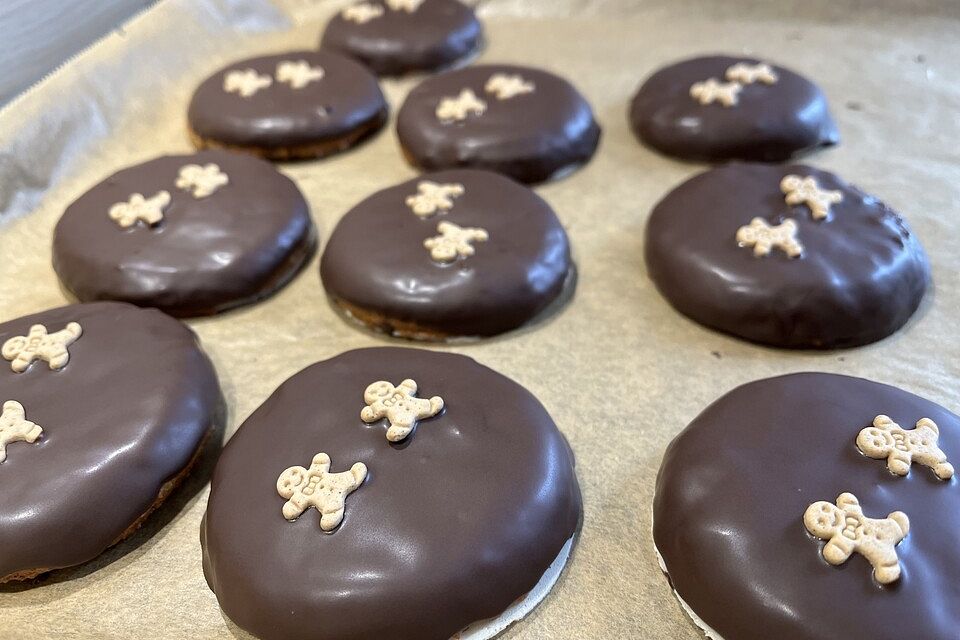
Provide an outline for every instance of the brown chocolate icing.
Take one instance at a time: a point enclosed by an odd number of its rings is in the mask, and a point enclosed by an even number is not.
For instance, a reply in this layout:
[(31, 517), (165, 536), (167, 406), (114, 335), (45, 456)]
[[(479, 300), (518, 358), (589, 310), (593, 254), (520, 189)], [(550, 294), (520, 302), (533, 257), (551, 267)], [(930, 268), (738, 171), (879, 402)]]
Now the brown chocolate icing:
[(688, 160), (712, 162), (733, 159), (775, 162), (787, 160), (797, 154), (839, 143), (839, 134), (822, 91), (807, 79), (783, 67), (772, 66), (779, 78), (775, 84), (755, 83), (743, 86), (737, 106), (725, 107), (717, 103), (703, 105), (690, 96), (691, 85), (713, 77), (724, 83), (726, 70), (738, 62), (754, 64), (762, 61), (752, 58), (721, 56), (710, 56), (686, 60), (661, 69), (645, 81), (632, 101), (629, 116), (633, 129), (642, 142), (665, 154)]
[[(600, 136), (600, 129), (586, 100), (569, 82), (545, 71), (526, 67), (499, 65), (478, 65), (429, 78), (411, 91), (398, 114), (397, 129), (400, 142), (409, 159), (423, 171), (462, 167), (486, 169), (505, 174), (525, 183), (543, 182), (587, 162), (596, 150)], [(470, 89), (489, 106), (482, 116), (471, 115), (461, 122), (441, 122), (435, 111), (444, 97), (457, 97), (463, 89)], [(519, 75), (536, 86), (533, 92), (502, 101), (483, 90), (487, 82), (494, 74)]]
[[(201, 533), (205, 574), (225, 613), (239, 626), (264, 640), (296, 638), (303, 640), (446, 640), (469, 623), (497, 616), (535, 585), (576, 530), (582, 507), (570, 448), (540, 403), (518, 384), (464, 356), (411, 349), (377, 348), (351, 351), (307, 368), (284, 383), (241, 427), (226, 446), (214, 472), (209, 501)], [(321, 531), (316, 510), (309, 510), (292, 523), (284, 519), (276, 482), (288, 466), (307, 464), (319, 451), (329, 454), (336, 472), (362, 461), (370, 471), (365, 483), (347, 498), (344, 521), (331, 535)], [(411, 377), (419, 384), (419, 397), (442, 396), (446, 406), (440, 415), (423, 421), (402, 444), (387, 442), (385, 420), (367, 425), (360, 417), (365, 387), (378, 379), (396, 383)]]
[[(69, 206), (54, 231), (53, 264), (63, 284), (82, 301), (111, 299), (158, 307), (176, 316), (193, 316), (213, 313), (262, 298), (283, 285), (302, 267), (316, 247), (316, 234), (306, 202), (294, 183), (267, 162), (242, 154), (220, 151), (206, 151), (191, 155), (165, 156), (119, 171), (91, 189)], [(113, 203), (126, 202), (134, 192), (149, 197), (164, 189), (172, 198), (162, 220), (152, 227), (142, 222), (123, 229), (107, 215)], [(175, 185), (180, 168), (186, 165), (216, 163), (230, 180), (211, 195), (199, 199)]]
[[(939, 445), (955, 463), (960, 454), (960, 418), (937, 405), (905, 391), (861, 379), (828, 374), (807, 373), (762, 380), (738, 388), (712, 404), (677, 437), (666, 452), (657, 481), (654, 505), (654, 538), (675, 589), (699, 617), (726, 640), (847, 640), (851, 638), (905, 638), (944, 639), (957, 637), (960, 560), (955, 534), (960, 526), (960, 496), (956, 479), (944, 482), (916, 463), (906, 478), (893, 476), (884, 463), (861, 455), (855, 443), (859, 430), (870, 425), (876, 415), (885, 413), (907, 429), (926, 416), (940, 427)], [(903, 573), (898, 583), (884, 588), (874, 581), (870, 564), (856, 553), (841, 566), (832, 566), (820, 557), (823, 543), (808, 534), (803, 523), (804, 510), (817, 500), (834, 501), (843, 491), (856, 494), (867, 516), (881, 518), (898, 509), (906, 513), (911, 523), (908, 537), (896, 547)]]
[[(560, 295), (572, 267), (567, 235), (549, 205), (534, 192), (508, 178), (487, 171), (455, 170), (428, 174), (374, 194), (346, 213), (333, 231), (321, 261), (321, 275), (327, 291), (334, 298), (397, 321), (415, 323), (419, 328), (451, 336), (491, 336), (523, 325)], [(425, 239), (436, 236), (440, 221), (452, 222), (462, 227), (481, 227), (489, 233), (489, 241), (475, 244), (476, 254), (449, 264), (434, 261), (423, 245)], [(441, 184), (462, 184), (465, 192), (454, 199), (450, 211), (420, 218), (405, 203), (407, 197), (417, 194), (417, 185), (425, 180)]]
[[(200, 138), (231, 146), (264, 149), (293, 149), (329, 143), (332, 150), (341, 150), (335, 142), (346, 139), (352, 144), (358, 140), (357, 132), (369, 135), (380, 129), (387, 119), (388, 107), (374, 75), (360, 63), (336, 53), (302, 50), (237, 61), (214, 73), (197, 88), (189, 105), (188, 118), (191, 129)], [(274, 78), (279, 62), (305, 60), (311, 67), (320, 66), (324, 72), (323, 78), (297, 90)], [(224, 78), (229, 71), (250, 69), (273, 78), (272, 84), (249, 97), (224, 91)]]
[[(665, 298), (682, 313), (707, 326), (759, 343), (791, 348), (826, 348), (859, 346), (881, 339), (899, 329), (917, 309), (928, 284), (930, 270), (924, 250), (903, 219), (888, 206), (831, 173), (802, 165), (780, 166), (735, 163), (699, 174), (673, 190), (657, 204), (647, 223), (645, 257), (649, 274)], [(764, 257), (756, 257), (750, 248), (737, 246), (736, 230), (758, 216), (774, 226), (789, 217), (797, 223), (797, 238), (805, 248), (801, 258), (790, 258), (779, 249)], [(781, 178), (790, 174), (814, 177), (821, 188), (840, 191), (843, 197), (825, 220), (814, 220), (807, 205), (787, 205), (780, 187)]]
[(340, 11), (329, 22), (323, 35), (321, 46), (356, 58), (380, 75), (400, 75), (408, 72), (437, 70), (451, 65), (476, 51), (482, 44), (482, 27), (473, 9), (456, 0), (425, 0), (414, 12), (391, 10), (383, 0), (373, 0), (365, 3), (383, 8), (383, 15), (361, 24), (345, 19)]
[(66, 306), (0, 324), (0, 344), (17, 335), (26, 335), (31, 325), (40, 323), (51, 332), (62, 330), (70, 321), (80, 323), (83, 333), (69, 348), (69, 361), (63, 369), (53, 372), (44, 361), (35, 361), (24, 373), (14, 373), (6, 360), (0, 359), (0, 403), (13, 399), (22, 404), (27, 418), (44, 429), (37, 443), (18, 442), (8, 446), (6, 459), (0, 466), (0, 577), (33, 569), (52, 569), (76, 565), (97, 557), (155, 502), (162, 485), (185, 469), (204, 437), (221, 417), (222, 399), (215, 371), (189, 328), (156, 310), (145, 310), (123, 303), (105, 302)]

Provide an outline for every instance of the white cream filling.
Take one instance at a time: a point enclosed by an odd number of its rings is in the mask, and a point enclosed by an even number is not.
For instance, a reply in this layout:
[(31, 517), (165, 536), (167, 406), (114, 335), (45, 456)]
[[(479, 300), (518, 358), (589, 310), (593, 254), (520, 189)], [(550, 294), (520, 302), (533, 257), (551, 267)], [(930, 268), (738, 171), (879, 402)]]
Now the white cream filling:
[[(714, 630), (704, 621), (699, 617), (682, 597), (673, 588), (673, 593), (683, 609), (697, 627), (701, 629), (707, 638), (711, 640), (723, 640), (722, 636)], [(667, 568), (664, 559), (654, 544), (654, 550), (660, 567), (664, 574), (669, 576), (669, 572)]]
[(565, 544), (555, 559), (533, 589), (524, 596), (512, 604), (500, 615), (494, 618), (474, 623), (465, 628), (455, 635), (451, 640), (488, 640), (495, 637), (516, 622), (528, 615), (548, 594), (559, 578), (571, 552), (574, 538), (572, 536)]

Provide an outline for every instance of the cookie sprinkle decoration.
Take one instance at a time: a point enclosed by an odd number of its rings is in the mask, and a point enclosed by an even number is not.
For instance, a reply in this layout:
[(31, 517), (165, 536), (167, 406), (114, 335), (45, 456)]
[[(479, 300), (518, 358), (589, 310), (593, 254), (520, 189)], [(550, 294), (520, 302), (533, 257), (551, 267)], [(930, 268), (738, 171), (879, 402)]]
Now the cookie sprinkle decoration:
[(228, 176), (220, 170), (219, 166), (213, 163), (209, 163), (203, 166), (195, 164), (189, 164), (181, 167), (175, 185), (181, 189), (192, 193), (194, 198), (200, 199), (210, 196), (220, 188), (228, 184), (229, 180)]
[(146, 198), (140, 193), (133, 193), (127, 202), (117, 203), (111, 206), (108, 212), (109, 218), (123, 228), (131, 227), (139, 220), (152, 227), (163, 219), (163, 212), (170, 203), (171, 199), (169, 192), (162, 190), (150, 198)]
[(471, 244), (476, 241), (483, 242), (488, 240), (489, 236), (488, 232), (481, 228), (461, 227), (453, 223), (445, 221), (438, 224), (437, 230), (440, 235), (424, 240), (424, 247), (429, 249), (432, 260), (443, 263), (453, 262), (459, 257), (469, 257), (475, 254), (475, 249)]
[(731, 107), (737, 105), (739, 101), (739, 96), (745, 85), (753, 84), (759, 82), (769, 85), (775, 84), (779, 79), (770, 65), (763, 63), (754, 65), (744, 62), (740, 62), (729, 67), (725, 73), (726, 83), (714, 78), (693, 84), (690, 89), (690, 96), (705, 106), (717, 102), (726, 107)]
[(363, 463), (357, 462), (346, 472), (330, 473), (331, 459), (326, 453), (319, 453), (313, 458), (309, 469), (299, 466), (292, 466), (282, 472), (277, 481), (277, 491), (281, 497), (287, 499), (282, 509), (283, 517), (292, 522), (310, 507), (316, 508), (321, 514), (320, 527), (325, 533), (330, 533), (340, 525), (344, 516), (346, 497), (362, 485), (367, 475), (367, 468)]
[(347, 7), (342, 10), (341, 15), (344, 20), (351, 21), (360, 24), (364, 24), (372, 20), (383, 16), (385, 12), (383, 7), (366, 2), (362, 2)]
[(444, 97), (440, 102), (435, 111), (436, 117), (442, 122), (457, 122), (465, 120), (471, 114), (478, 116), (483, 115), (486, 111), (487, 107), (487, 103), (476, 96), (476, 94), (470, 89), (463, 89), (457, 97)]
[(519, 75), (495, 74), (486, 83), (484, 89), (487, 93), (495, 94), (498, 100), (507, 100), (525, 94), (533, 93), (535, 90), (535, 85), (531, 82), (526, 81)]
[(69, 322), (63, 330), (52, 333), (48, 333), (45, 325), (39, 324), (31, 326), (27, 336), (16, 336), (5, 341), (0, 351), (4, 359), (11, 361), (11, 368), (14, 372), (21, 373), (27, 370), (35, 360), (42, 360), (47, 362), (51, 370), (60, 370), (68, 364), (69, 358), (68, 347), (76, 341), (82, 334), (82, 329), (80, 324), (76, 322)]
[(386, 4), (392, 11), (404, 11), (408, 13), (413, 13), (418, 10), (425, 0), (386, 0)]
[(26, 420), (24, 407), (19, 402), (11, 400), (5, 402), (2, 407), (2, 414), (0, 414), (0, 463), (4, 462), (7, 457), (6, 449), (9, 444), (22, 441), (29, 443), (35, 443), (41, 435), (43, 430), (39, 425)]
[(770, 85), (774, 84), (780, 80), (778, 76), (770, 65), (765, 63), (759, 63), (754, 65), (744, 62), (740, 62), (729, 67), (726, 71), (725, 76), (727, 80), (737, 82), (743, 85), (752, 84), (756, 82), (760, 82)]
[(929, 467), (940, 480), (950, 480), (954, 475), (954, 468), (947, 460), (947, 455), (938, 447), (939, 435), (939, 428), (933, 420), (926, 418), (920, 419), (912, 430), (903, 429), (887, 415), (877, 415), (873, 422), (873, 426), (860, 430), (856, 441), (858, 449), (866, 456), (872, 459), (886, 460), (889, 471), (898, 476), (908, 476), (913, 462)]
[(361, 419), (368, 424), (386, 418), (390, 425), (386, 434), (387, 440), (391, 442), (400, 442), (407, 438), (421, 420), (436, 416), (444, 407), (444, 400), (437, 395), (427, 399), (415, 397), (419, 387), (413, 379), (405, 379), (397, 387), (387, 381), (378, 381), (369, 385), (364, 392), (364, 401), (367, 405), (361, 412)]
[(715, 102), (719, 102), (723, 107), (732, 107), (738, 103), (738, 97), (744, 86), (737, 82), (722, 83), (715, 78), (709, 78), (708, 80), (693, 84), (690, 89), (690, 96), (696, 100), (702, 105), (709, 105)]
[(420, 181), (417, 186), (418, 193), (407, 197), (404, 203), (418, 216), (425, 218), (439, 212), (445, 212), (451, 210), (454, 205), (454, 199), (464, 194), (465, 190), (464, 185), (457, 183), (440, 184), (430, 181)]
[(889, 584), (898, 580), (902, 574), (896, 547), (909, 533), (909, 518), (902, 512), (896, 511), (881, 519), (866, 518), (856, 496), (850, 493), (842, 493), (834, 504), (824, 501), (818, 501), (809, 506), (803, 515), (803, 522), (808, 532), (816, 538), (827, 541), (822, 551), (823, 559), (835, 566), (844, 564), (854, 552), (861, 554), (874, 567), (873, 576), (881, 584)]
[(228, 93), (238, 93), (242, 98), (247, 98), (251, 97), (261, 90), (271, 86), (273, 79), (268, 75), (260, 75), (253, 69), (249, 69), (241, 70), (236, 70), (228, 72), (224, 77), (223, 90)]
[(309, 83), (319, 81), (325, 76), (325, 71), (321, 66), (311, 67), (306, 60), (291, 61), (286, 60), (278, 63), (275, 76), (278, 82), (287, 83), (294, 89), (301, 89), (307, 86)]
[(812, 216), (815, 220), (821, 220), (828, 217), (832, 204), (837, 204), (843, 201), (843, 193), (838, 190), (825, 190), (820, 188), (812, 176), (803, 177), (791, 174), (784, 177), (781, 182), (780, 187), (785, 196), (785, 202), (789, 205), (805, 204), (810, 208)]
[(770, 226), (764, 219), (756, 217), (747, 225), (739, 228), (736, 235), (736, 241), (742, 247), (753, 247), (755, 256), (760, 257), (769, 255), (774, 247), (781, 250), (791, 258), (799, 257), (803, 251), (803, 247), (796, 238), (797, 226), (794, 220), (788, 219), (775, 226)]

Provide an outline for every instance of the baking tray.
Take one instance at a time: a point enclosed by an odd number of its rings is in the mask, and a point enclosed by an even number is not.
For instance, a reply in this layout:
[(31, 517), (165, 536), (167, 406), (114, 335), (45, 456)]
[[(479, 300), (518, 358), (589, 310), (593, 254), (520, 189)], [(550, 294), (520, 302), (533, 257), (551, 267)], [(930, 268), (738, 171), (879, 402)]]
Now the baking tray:
[[(960, 201), (960, 73), (960, 6), (953, 2), (845, 1), (774, 2), (666, 0), (490, 0), (479, 5), (489, 38), (482, 62), (515, 62), (547, 68), (571, 80), (591, 101), (605, 134), (593, 162), (564, 180), (537, 187), (566, 225), (580, 271), (574, 298), (537, 326), (476, 344), (427, 345), (471, 356), (521, 382), (542, 400), (575, 449), (586, 506), (582, 534), (568, 568), (549, 597), (528, 618), (505, 633), (504, 639), (631, 638), (694, 639), (703, 637), (683, 615), (656, 563), (651, 540), (651, 503), (656, 473), (666, 444), (707, 404), (741, 382), (805, 369), (844, 373), (892, 383), (958, 410), (960, 267), (957, 218)], [(677, 315), (655, 291), (642, 262), (643, 227), (652, 206), (668, 189), (705, 167), (666, 159), (640, 146), (628, 130), (626, 104), (641, 80), (665, 62), (705, 52), (754, 54), (799, 70), (825, 88), (841, 130), (843, 143), (806, 161), (837, 172), (902, 211), (929, 251), (935, 284), (915, 318), (894, 337), (861, 349), (831, 352), (792, 352), (762, 348), (711, 332)], [(50, 263), (51, 230), (66, 205), (97, 181), (122, 167), (160, 154), (190, 151), (184, 116), (191, 91), (206, 75), (229, 61), (254, 54), (315, 45), (327, 18), (344, 3), (319, 0), (165, 0), (81, 54), (0, 112), (0, 309), (5, 320), (66, 302)], [(85, 566), (56, 573), (32, 586), (0, 589), (0, 636), (7, 638), (248, 638), (223, 617), (203, 578), (198, 534), (213, 454), (197, 473), (137, 534)], [(315, 260), (291, 285), (263, 303), (220, 316), (191, 321), (220, 372), (230, 412), (224, 441), (280, 382), (307, 365), (345, 350), (394, 342), (348, 325), (326, 302)], [(324, 241), (341, 215), (366, 195), (416, 175), (402, 158), (391, 126), (370, 142), (351, 152), (322, 161), (279, 165), (304, 190)], [(382, 82), (394, 114), (417, 77)]]

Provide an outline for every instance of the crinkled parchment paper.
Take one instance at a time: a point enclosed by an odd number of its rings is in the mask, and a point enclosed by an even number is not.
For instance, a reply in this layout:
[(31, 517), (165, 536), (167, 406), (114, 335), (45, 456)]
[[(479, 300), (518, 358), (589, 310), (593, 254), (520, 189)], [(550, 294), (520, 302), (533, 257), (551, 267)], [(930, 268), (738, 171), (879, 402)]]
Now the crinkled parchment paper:
[[(605, 132), (594, 161), (567, 179), (538, 188), (568, 228), (580, 270), (579, 288), (570, 304), (536, 327), (483, 343), (440, 347), (468, 354), (523, 383), (543, 401), (576, 450), (586, 509), (582, 538), (561, 581), (541, 607), (504, 636), (511, 639), (698, 638), (659, 572), (650, 537), (652, 486), (668, 441), (712, 400), (741, 382), (788, 372), (818, 370), (859, 375), (898, 385), (960, 411), (960, 146), (960, 6), (954, 2), (846, 1), (775, 2), (667, 0), (492, 0), (480, 3), (490, 42), (480, 60), (523, 63), (547, 68), (572, 80), (592, 101)], [(882, 197), (905, 214), (932, 257), (934, 288), (907, 329), (876, 345), (844, 352), (796, 353), (761, 348), (710, 332), (674, 313), (649, 282), (642, 259), (643, 225), (652, 206), (666, 191), (703, 167), (669, 160), (639, 146), (627, 129), (626, 106), (639, 81), (664, 63), (692, 54), (716, 51), (751, 53), (788, 65), (821, 83), (830, 98), (844, 138), (839, 147), (808, 158)], [(320, 0), (167, 0), (90, 49), (0, 113), (0, 314), (4, 320), (66, 302), (50, 264), (51, 231), (65, 206), (90, 186), (117, 169), (161, 153), (188, 151), (184, 114), (191, 91), (202, 78), (233, 58), (315, 44), (328, 16), (343, 3)], [(87, 566), (60, 572), (32, 587), (0, 589), (0, 637), (9, 638), (217, 638), (246, 637), (223, 617), (202, 576), (198, 532), (212, 455), (202, 469), (139, 533)], [(315, 261), (289, 287), (261, 304), (219, 317), (192, 321), (219, 370), (231, 412), (224, 439), (279, 383), (306, 365), (350, 349), (388, 342), (347, 324), (327, 305)], [(414, 175), (400, 155), (392, 127), (368, 144), (334, 159), (280, 166), (306, 194), (324, 240), (343, 212), (372, 192)], [(417, 79), (409, 78), (382, 83), (394, 111)]]

